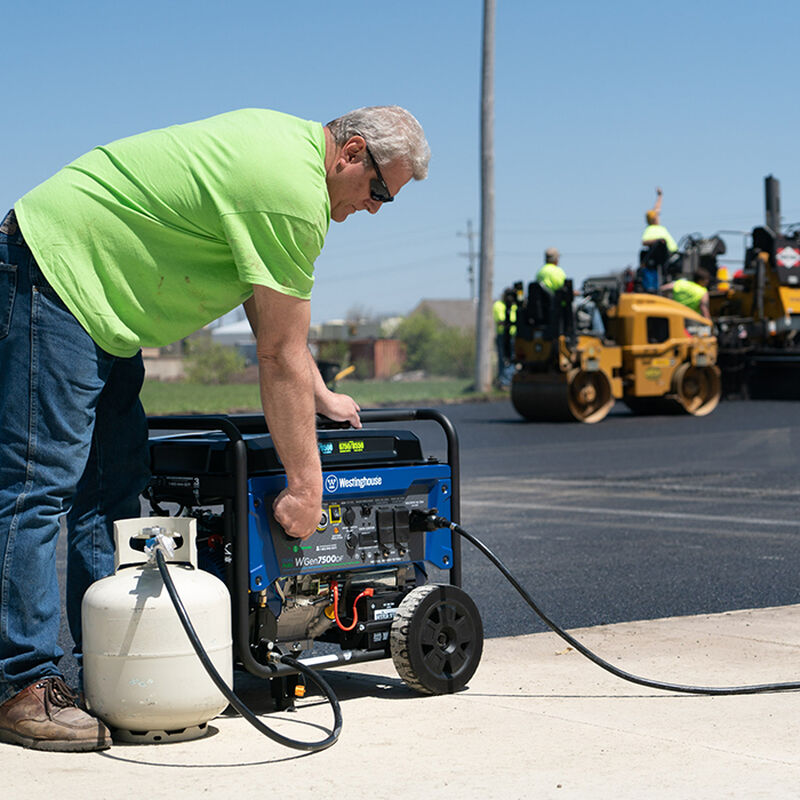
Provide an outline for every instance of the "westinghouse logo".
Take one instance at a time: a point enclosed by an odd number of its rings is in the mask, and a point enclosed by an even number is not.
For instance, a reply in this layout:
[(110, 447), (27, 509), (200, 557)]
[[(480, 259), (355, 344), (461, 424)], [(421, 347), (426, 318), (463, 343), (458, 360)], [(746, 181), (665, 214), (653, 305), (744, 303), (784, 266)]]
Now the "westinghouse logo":
[(333, 493), (340, 489), (352, 489), (354, 488), (363, 489), (367, 487), (380, 487), (382, 484), (382, 476), (359, 476), (350, 478), (346, 477), (342, 477), (332, 474), (328, 474), (325, 479), (325, 490), (329, 493)]

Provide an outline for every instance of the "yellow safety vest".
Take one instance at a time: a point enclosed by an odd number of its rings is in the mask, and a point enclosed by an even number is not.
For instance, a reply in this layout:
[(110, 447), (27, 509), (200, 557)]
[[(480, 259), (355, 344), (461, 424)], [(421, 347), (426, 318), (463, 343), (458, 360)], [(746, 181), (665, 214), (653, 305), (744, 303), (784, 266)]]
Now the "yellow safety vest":
[(553, 263), (547, 263), (537, 272), (536, 281), (542, 284), (547, 288), (554, 292), (561, 288), (564, 284), (566, 278), (565, 271)]
[(667, 248), (670, 253), (675, 253), (678, 249), (676, 242), (665, 227), (661, 225), (649, 225), (642, 234), (642, 242), (660, 239), (665, 241)]
[(705, 287), (687, 279), (677, 279), (673, 286), (673, 299), (678, 302), (699, 313), (700, 313), (700, 303), (707, 291)]
[[(493, 306), (493, 317), (496, 324), (496, 333), (499, 335), (504, 333), (505, 327), (505, 316), (506, 304), (501, 300), (496, 300)], [(513, 304), (510, 308), (509, 322), (511, 323), (509, 331), (511, 336), (515, 336), (516, 332), (516, 325), (515, 327), (517, 306)]]

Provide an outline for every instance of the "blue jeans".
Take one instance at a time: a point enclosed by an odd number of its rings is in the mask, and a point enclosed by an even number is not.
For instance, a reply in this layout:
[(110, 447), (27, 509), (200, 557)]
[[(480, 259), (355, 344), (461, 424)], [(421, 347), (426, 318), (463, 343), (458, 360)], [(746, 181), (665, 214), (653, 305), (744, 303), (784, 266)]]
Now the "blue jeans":
[(139, 494), (148, 479), (146, 418), (138, 397), (145, 372), (140, 354), (131, 358), (116, 358), (97, 346), (48, 284), (11, 216), (0, 227), (0, 547), (0, 704), (41, 677), (58, 674), (57, 664), (63, 653), (57, 643), (60, 626), (60, 600), (56, 563), (56, 546), (62, 514), (68, 515), (66, 610), (78, 660), (81, 652), (80, 605), (84, 591), (94, 581), (113, 572), (113, 520), (140, 515)]
[[(504, 334), (496, 334), (495, 338), (497, 358), (497, 384), (503, 387), (509, 387), (515, 370), (513, 362), (508, 359), (505, 349), (505, 339)], [(511, 346), (513, 351), (513, 336), (511, 339)]]

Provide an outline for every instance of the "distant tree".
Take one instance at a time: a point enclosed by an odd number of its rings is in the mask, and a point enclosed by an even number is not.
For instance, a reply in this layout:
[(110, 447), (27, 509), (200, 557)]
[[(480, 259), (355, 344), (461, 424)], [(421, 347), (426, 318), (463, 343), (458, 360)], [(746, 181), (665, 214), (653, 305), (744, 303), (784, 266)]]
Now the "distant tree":
[(330, 340), (319, 343), (318, 350), (317, 360), (322, 361), (338, 363), (343, 367), (347, 365), (349, 356), (349, 343), (345, 340)]
[(394, 333), (395, 337), (405, 344), (407, 357), (405, 368), (409, 370), (421, 369), (431, 374), (461, 377), (469, 377), (474, 370), (475, 340), (473, 335), (458, 328), (447, 325), (428, 309), (424, 309), (404, 319)]
[(184, 361), (186, 376), (189, 381), (204, 384), (222, 384), (226, 383), (243, 372), (245, 367), (245, 358), (235, 349), (212, 341), (210, 337), (205, 337), (194, 340), (187, 340), (187, 354)]

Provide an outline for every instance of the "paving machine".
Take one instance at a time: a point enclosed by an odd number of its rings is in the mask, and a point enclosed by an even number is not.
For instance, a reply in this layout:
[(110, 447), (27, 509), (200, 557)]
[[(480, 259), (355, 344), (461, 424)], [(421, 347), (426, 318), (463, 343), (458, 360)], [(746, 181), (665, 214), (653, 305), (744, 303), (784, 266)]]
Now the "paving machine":
[[(415, 526), (415, 517), (430, 508), (457, 522), (459, 514), (458, 439), (450, 420), (433, 409), (361, 411), (362, 431), (319, 419), (317, 436), (324, 482), (323, 513), (316, 533), (305, 541), (289, 538), (272, 515), (272, 501), (286, 487), (286, 477), (262, 415), (150, 417), (151, 480), (145, 494), (157, 516), (173, 513), (197, 519), (198, 565), (223, 580), (230, 592), (235, 662), (254, 675), (268, 680), (277, 709), (292, 705), (298, 672), (274, 660), (275, 653), (290, 655), (309, 668), (319, 669), (391, 657), (401, 677), (413, 688), (428, 695), (461, 690), (479, 665), (483, 641), (482, 623), (474, 602), (461, 588), (460, 540), (447, 528), (432, 530)], [(421, 439), (409, 430), (371, 428), (368, 423), (425, 420), (437, 423), (445, 434), (448, 455), (444, 461), (424, 454)]]
[(719, 363), (722, 370), (724, 394), (729, 395), (800, 399), (800, 224), (781, 230), (779, 182), (772, 176), (765, 178), (766, 224), (753, 229), (750, 244), (745, 253), (743, 269), (735, 273), (729, 285), (719, 283), (709, 291), (711, 315), (716, 325), (719, 344)]
[(537, 282), (529, 283), (527, 297), (520, 282), (505, 297), (517, 296), (517, 332), (513, 342), (513, 357), (517, 368), (510, 387), (513, 407), (527, 420), (561, 420), (594, 423), (603, 419), (619, 398), (635, 413), (660, 413), (683, 412), (698, 416), (709, 414), (719, 402), (721, 390), (720, 374), (716, 365), (717, 343), (707, 319), (673, 300), (649, 294), (621, 293), (618, 277), (591, 279), (584, 284), (583, 297), (574, 306), (571, 280), (552, 295)]

